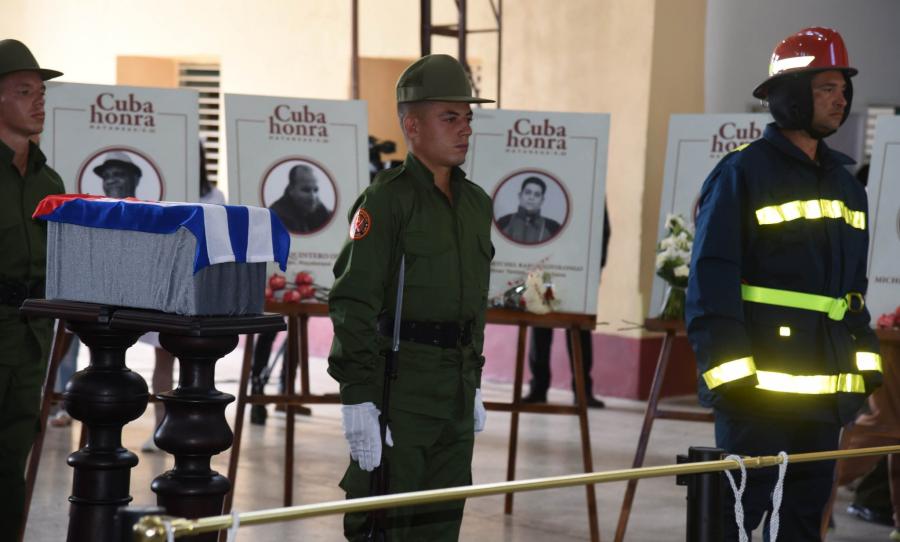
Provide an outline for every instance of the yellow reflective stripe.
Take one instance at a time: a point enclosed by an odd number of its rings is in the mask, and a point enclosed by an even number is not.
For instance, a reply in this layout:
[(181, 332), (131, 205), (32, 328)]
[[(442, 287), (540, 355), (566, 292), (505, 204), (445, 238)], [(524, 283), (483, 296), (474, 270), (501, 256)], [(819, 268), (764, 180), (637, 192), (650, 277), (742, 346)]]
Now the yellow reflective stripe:
[(824, 395), (841, 392), (850, 393), (864, 393), (866, 388), (862, 375), (845, 373), (837, 375), (797, 375), (768, 371), (756, 371), (759, 383), (756, 387), (763, 390), (787, 393)]
[(872, 352), (856, 352), (856, 365), (858, 370), (863, 371), (872, 371), (883, 372), (882, 359), (880, 355)]
[(800, 309), (821, 312), (828, 314), (829, 318), (838, 321), (842, 320), (848, 307), (847, 299), (843, 298), (832, 298), (821, 295), (741, 284), (742, 299), (745, 301)]
[(761, 208), (756, 211), (756, 215), (759, 225), (765, 225), (776, 224), (801, 218), (809, 219), (828, 218), (842, 219), (852, 227), (865, 230), (866, 226), (866, 213), (862, 211), (857, 211), (847, 208), (846, 204), (840, 200), (817, 199), (803, 201), (799, 200)]
[(709, 389), (713, 389), (723, 384), (749, 376), (756, 372), (755, 364), (752, 357), (746, 357), (723, 363), (705, 372), (703, 377)]

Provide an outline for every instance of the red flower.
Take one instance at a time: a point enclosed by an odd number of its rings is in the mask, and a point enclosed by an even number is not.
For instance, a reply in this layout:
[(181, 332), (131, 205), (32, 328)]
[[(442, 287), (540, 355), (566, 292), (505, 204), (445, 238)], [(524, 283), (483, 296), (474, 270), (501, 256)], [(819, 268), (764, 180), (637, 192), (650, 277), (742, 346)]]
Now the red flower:
[(302, 299), (309, 299), (315, 296), (316, 291), (315, 287), (310, 284), (302, 284), (298, 286), (297, 290)]
[(308, 272), (302, 271), (296, 274), (295, 281), (294, 281), (297, 286), (304, 285), (309, 285), (313, 284), (313, 278)]
[(555, 298), (554, 293), (552, 287), (548, 286), (545, 291), (543, 296), (545, 301), (549, 302), (554, 300)]
[(301, 293), (297, 290), (289, 290), (284, 293), (283, 301), (286, 303), (299, 303), (302, 298)]
[(286, 285), (286, 279), (283, 275), (273, 274), (269, 279), (269, 287), (274, 291), (283, 289)]

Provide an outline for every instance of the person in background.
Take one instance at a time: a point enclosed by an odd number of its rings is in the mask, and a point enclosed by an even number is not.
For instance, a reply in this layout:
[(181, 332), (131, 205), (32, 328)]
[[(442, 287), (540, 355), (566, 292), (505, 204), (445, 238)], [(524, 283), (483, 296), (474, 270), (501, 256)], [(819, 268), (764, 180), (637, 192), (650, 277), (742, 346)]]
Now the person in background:
[[(529, 389), (529, 394), (521, 399), (526, 403), (543, 403), (547, 401), (547, 393), (551, 383), (550, 356), (553, 334), (553, 328), (532, 327), (528, 361), (532, 377)], [(592, 334), (590, 330), (581, 329), (579, 333), (583, 360), (583, 372), (585, 385), (587, 406), (593, 408), (605, 408), (604, 402), (593, 395), (593, 383), (591, 373), (593, 365), (593, 353)], [(611, 232), (606, 206), (604, 206), (604, 226), (602, 244), (601, 271), (606, 265), (609, 241)], [(565, 331), (566, 343), (570, 365), (574, 374), (574, 363), (572, 355), (572, 331), (568, 329)], [(572, 382), (573, 393), (576, 389), (573, 375)]]

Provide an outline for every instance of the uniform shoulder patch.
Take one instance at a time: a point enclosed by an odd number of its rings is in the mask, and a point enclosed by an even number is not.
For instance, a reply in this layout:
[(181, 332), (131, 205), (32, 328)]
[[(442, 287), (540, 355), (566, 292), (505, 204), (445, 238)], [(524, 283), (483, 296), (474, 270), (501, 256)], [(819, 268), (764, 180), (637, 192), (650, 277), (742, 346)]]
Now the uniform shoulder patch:
[(360, 240), (367, 236), (371, 230), (372, 226), (372, 222), (371, 215), (364, 208), (360, 207), (356, 212), (353, 217), (350, 224), (350, 240)]

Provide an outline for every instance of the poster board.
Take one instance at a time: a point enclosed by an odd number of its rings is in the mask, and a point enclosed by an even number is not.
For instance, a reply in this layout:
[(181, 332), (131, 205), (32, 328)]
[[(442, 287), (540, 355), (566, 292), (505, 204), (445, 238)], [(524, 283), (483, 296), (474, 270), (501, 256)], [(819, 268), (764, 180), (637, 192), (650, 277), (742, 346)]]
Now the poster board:
[(550, 273), (556, 296), (561, 301), (556, 311), (595, 315), (600, 275), (609, 125), (610, 115), (486, 109), (478, 109), (474, 111), (473, 128), (465, 169), (469, 178), (481, 186), (493, 200), (492, 242), (496, 251), (491, 267), (490, 298), (502, 294), (512, 282), (521, 281), (527, 272), (538, 267)]
[(868, 290), (866, 301), (873, 322), (882, 314), (894, 311), (900, 303), (900, 116), (878, 116), (877, 120), (867, 187), (868, 201), (868, 225), (870, 237), (868, 264)]
[(49, 165), (61, 175), (67, 192), (106, 195), (112, 197), (136, 197), (140, 199), (196, 202), (199, 198), (198, 100), (194, 90), (48, 82), (47, 86), (45, 127), (41, 139), (41, 147), (47, 157)]
[(228, 164), (229, 203), (267, 207), (280, 217), (291, 234), (291, 246), (286, 275), (289, 281), (300, 271), (308, 272), (316, 285), (328, 288), (333, 284), (332, 267), (349, 232), (347, 214), (357, 197), (369, 183), (366, 103), (361, 101), (317, 100), (280, 97), (226, 94), (224, 98)]
[[(740, 146), (762, 137), (765, 126), (772, 120), (768, 114), (677, 114), (670, 117), (662, 193), (661, 197), (657, 239), (663, 239), (666, 217), (673, 214), (680, 214), (692, 224), (694, 212), (703, 182), (719, 161), (728, 153)], [(661, 312), (666, 286), (665, 281), (654, 275), (649, 312), (650, 317)]]

